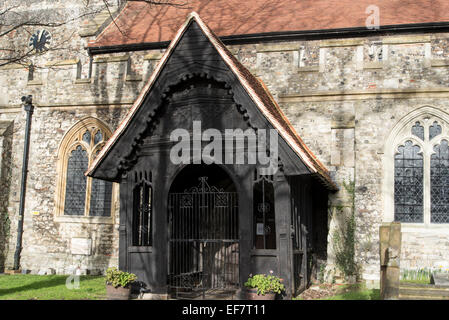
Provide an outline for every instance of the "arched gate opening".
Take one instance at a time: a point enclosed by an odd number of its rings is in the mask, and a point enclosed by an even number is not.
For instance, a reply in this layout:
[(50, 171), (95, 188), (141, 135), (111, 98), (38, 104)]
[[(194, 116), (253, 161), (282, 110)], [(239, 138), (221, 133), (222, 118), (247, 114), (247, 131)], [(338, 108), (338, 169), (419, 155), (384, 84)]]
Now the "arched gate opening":
[(169, 269), (168, 276), (169, 288), (172, 294), (179, 298), (223, 294), (230, 295), (239, 287), (239, 239), (238, 216), (238, 199), (235, 185), (227, 173), (217, 165), (189, 165), (178, 174), (171, 187), (168, 200), (169, 216)]

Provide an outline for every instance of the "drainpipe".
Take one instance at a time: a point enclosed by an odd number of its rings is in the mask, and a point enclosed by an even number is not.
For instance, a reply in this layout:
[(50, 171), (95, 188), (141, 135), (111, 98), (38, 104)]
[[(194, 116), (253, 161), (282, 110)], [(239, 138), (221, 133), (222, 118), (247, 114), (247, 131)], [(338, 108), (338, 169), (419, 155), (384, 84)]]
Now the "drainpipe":
[(16, 249), (14, 257), (14, 270), (19, 270), (20, 262), (20, 255), (22, 248), (23, 223), (24, 219), (25, 194), (26, 190), (26, 184), (28, 168), (29, 141), (32, 114), (35, 107), (32, 104), (32, 95), (22, 96), (22, 101), (24, 104), (24, 109), (27, 113), (26, 126), (25, 130), (24, 151), (23, 156), (22, 175), (20, 197), (19, 212), (18, 221), (17, 236), (17, 240)]

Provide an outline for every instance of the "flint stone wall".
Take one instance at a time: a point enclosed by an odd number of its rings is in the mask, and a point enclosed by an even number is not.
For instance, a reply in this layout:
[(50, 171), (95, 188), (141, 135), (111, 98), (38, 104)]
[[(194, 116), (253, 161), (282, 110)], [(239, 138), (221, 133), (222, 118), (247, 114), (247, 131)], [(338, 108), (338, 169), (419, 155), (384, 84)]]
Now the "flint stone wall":
[[(384, 218), (382, 193), (384, 144), (394, 125), (407, 114), (425, 105), (429, 105), (449, 113), (447, 84), (449, 79), (449, 33), (347, 39), (280, 42), (228, 46), (234, 55), (254, 74), (263, 80), (303, 140), (313, 152), (328, 168), (341, 189), (330, 197), (329, 208), (330, 228), (327, 266), (329, 270), (334, 268), (332, 245), (332, 233), (341, 219), (341, 207), (348, 215), (354, 206), (357, 228), (356, 257), (360, 265), (363, 279), (377, 281), (379, 277), (379, 242), (378, 229)], [(36, 60), (41, 67), (34, 72), (31, 80), (27, 68), (12, 65), (0, 68), (0, 79), (8, 79), (0, 84), (0, 121), (12, 122), (11, 145), (11, 178), (4, 189), (8, 194), (1, 199), (11, 222), (6, 266), (11, 266), (16, 236), (18, 206), (25, 120), (25, 114), (20, 105), (20, 96), (31, 93), (36, 107), (33, 117), (27, 196), (26, 200), (22, 265), (27, 269), (54, 268), (58, 273), (68, 272), (79, 265), (85, 268), (100, 269), (117, 264), (118, 244), (118, 211), (113, 224), (95, 224), (55, 222), (54, 203), (57, 151), (63, 136), (77, 121), (86, 116), (93, 116), (105, 122), (112, 130), (116, 128), (154, 69), (164, 50), (154, 50), (94, 56), (91, 73), (87, 72), (89, 65), (83, 46), (91, 37), (76, 37), (72, 43), (74, 49), (62, 56), (49, 52)], [(436, 265), (449, 259), (449, 233), (446, 229), (429, 227), (424, 231), (407, 231), (403, 237), (401, 267), (407, 268)], [(92, 240), (92, 254), (88, 256), (73, 255), (70, 248), (71, 238), (88, 238)], [(355, 183), (355, 193), (347, 193), (342, 183)], [(374, 46), (376, 55), (370, 54)], [(118, 210), (118, 202), (113, 205)]]

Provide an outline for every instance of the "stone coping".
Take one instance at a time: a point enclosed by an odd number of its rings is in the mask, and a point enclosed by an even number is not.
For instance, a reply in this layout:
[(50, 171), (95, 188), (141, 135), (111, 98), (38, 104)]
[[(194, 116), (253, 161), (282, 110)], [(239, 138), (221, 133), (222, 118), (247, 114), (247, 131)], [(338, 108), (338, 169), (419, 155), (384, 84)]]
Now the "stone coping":
[(298, 43), (282, 43), (280, 44), (260, 44), (256, 45), (256, 49), (258, 53), (279, 52), (293, 51), (297, 51), (300, 49), (301, 45)]
[(319, 72), (319, 66), (317, 65), (315, 66), (308, 66), (298, 67), (297, 70), (299, 72)]
[(45, 64), (46, 67), (54, 67), (65, 66), (76, 65), (81, 61), (78, 59), (67, 59), (69, 60), (55, 61), (50, 61)]
[(140, 75), (127, 75), (125, 79), (125, 81), (142, 81), (143, 79), (144, 78)]
[(442, 87), (440, 88), (419, 88), (413, 89), (409, 88), (403, 89), (377, 89), (355, 90), (323, 91), (307, 91), (297, 94), (289, 94), (279, 95), (279, 102), (284, 103), (294, 102), (315, 101), (352, 100), (366, 100), (382, 98), (385, 99), (408, 99), (412, 97), (423, 98), (449, 98), (449, 87)]
[(124, 55), (116, 56), (108, 56), (98, 57), (94, 59), (93, 63), (102, 63), (117, 62), (121, 62), (128, 61), (130, 57), (129, 53)]
[(163, 53), (149, 53), (144, 56), (144, 60), (160, 60), (162, 57)]
[(449, 59), (432, 59), (431, 62), (431, 66), (434, 67), (449, 67)]
[(423, 43), (430, 42), (431, 40), (431, 36), (425, 35), (404, 35), (402, 36), (396, 36), (384, 37), (380, 42), (383, 44), (404, 44)]
[(323, 40), (319, 43), (321, 48), (334, 47), (339, 47), (356, 46), (360, 46), (364, 44), (365, 43), (365, 39), (335, 39), (331, 40)]

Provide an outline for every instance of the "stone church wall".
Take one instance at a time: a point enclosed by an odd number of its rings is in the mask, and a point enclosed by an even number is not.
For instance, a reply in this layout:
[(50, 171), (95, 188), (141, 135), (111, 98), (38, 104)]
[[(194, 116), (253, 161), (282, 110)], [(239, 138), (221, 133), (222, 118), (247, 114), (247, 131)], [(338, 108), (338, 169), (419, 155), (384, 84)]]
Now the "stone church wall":
[[(422, 106), (429, 105), (449, 113), (448, 96), (449, 34), (430, 34), (327, 40), (299, 41), (228, 46), (235, 56), (254, 74), (263, 80), (305, 143), (331, 172), (332, 176), (341, 186), (341, 190), (331, 196), (329, 208), (330, 221), (328, 270), (333, 270), (332, 233), (341, 223), (343, 215), (350, 215), (354, 207), (356, 223), (356, 256), (361, 268), (362, 278), (376, 281), (379, 277), (378, 229), (384, 218), (382, 190), (384, 145), (393, 127), (404, 116)], [(15, 216), (18, 209), (25, 120), (25, 113), (20, 106), (20, 96), (31, 93), (36, 107), (33, 117), (27, 195), (26, 200), (22, 268), (33, 270), (53, 268), (60, 273), (67, 273), (77, 266), (87, 269), (103, 269), (110, 265), (117, 265), (118, 256), (118, 200), (114, 204), (116, 211), (114, 224), (56, 222), (54, 214), (56, 168), (58, 147), (65, 133), (79, 120), (86, 116), (93, 116), (103, 121), (113, 130), (117, 127), (153, 70), (164, 50), (154, 50), (96, 56), (92, 62), (91, 78), (88, 71), (89, 65), (83, 46), (93, 36), (77, 37), (72, 41), (73, 49), (65, 55), (49, 53), (37, 59), (42, 68), (36, 69), (31, 78), (28, 70), (22, 66), (12, 65), (0, 68), (0, 121), (11, 122), (11, 134), (4, 138), (3, 145), (11, 146), (11, 177), (0, 198), (10, 220), (10, 236), (6, 265), (11, 267), (14, 252), (17, 223)], [(426, 233), (407, 232), (403, 238), (402, 261), (404, 268), (429, 267), (436, 266), (449, 258), (449, 232), (427, 227)], [(88, 256), (72, 255), (71, 250), (71, 238), (88, 238), (92, 240), (92, 254)], [(354, 184), (354, 192), (343, 188), (343, 182), (347, 185)]]

